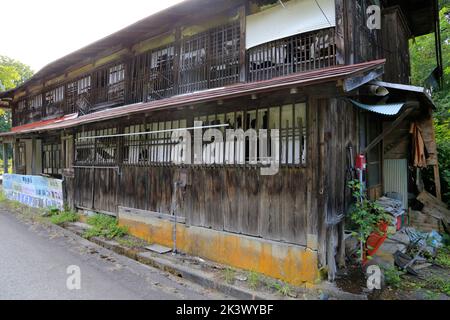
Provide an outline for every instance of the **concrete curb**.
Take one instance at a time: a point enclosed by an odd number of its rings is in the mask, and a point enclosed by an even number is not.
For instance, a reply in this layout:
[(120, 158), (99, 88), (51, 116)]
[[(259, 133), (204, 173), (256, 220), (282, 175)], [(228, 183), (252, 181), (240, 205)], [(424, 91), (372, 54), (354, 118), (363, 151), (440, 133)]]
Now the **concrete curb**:
[[(284, 298), (272, 295), (259, 293), (232, 285), (220, 282), (215, 279), (209, 274), (180, 265), (174, 263), (170, 261), (153, 256), (150, 252), (139, 251), (127, 248), (114, 241), (110, 241), (95, 237), (88, 240), (82, 237), (83, 232), (76, 227), (68, 225), (64, 227), (52, 224), (50, 226), (61, 231), (66, 234), (70, 233), (72, 235), (96, 244), (106, 249), (127, 257), (138, 262), (169, 273), (178, 277), (183, 278), (205, 288), (214, 290), (240, 300), (274, 300), (293, 299), (291, 298)], [(317, 285), (315, 288), (302, 290), (302, 293), (310, 293), (314, 290), (319, 290), (327, 294), (332, 297), (344, 300), (367, 300), (367, 296), (363, 295), (344, 292), (330, 285)]]
[[(209, 275), (205, 273), (178, 265), (169, 261), (152, 256), (152, 253), (138, 251), (124, 247), (114, 241), (105, 240), (97, 237), (94, 237), (88, 240), (104, 248), (144, 264), (172, 274), (178, 277), (188, 280), (205, 288), (215, 290), (219, 292), (233, 297), (240, 300), (267, 300), (274, 299), (275, 297), (258, 294), (232, 285), (221, 283), (214, 279)], [(82, 232), (69, 226), (64, 227), (56, 226), (70, 232), (82, 238)]]

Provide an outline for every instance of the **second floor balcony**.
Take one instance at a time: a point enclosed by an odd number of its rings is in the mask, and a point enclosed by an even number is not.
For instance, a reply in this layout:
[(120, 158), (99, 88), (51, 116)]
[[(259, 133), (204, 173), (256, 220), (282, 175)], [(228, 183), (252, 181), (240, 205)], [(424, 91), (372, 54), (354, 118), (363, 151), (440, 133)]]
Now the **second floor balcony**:
[(86, 114), (108, 108), (137, 103), (163, 99), (172, 96), (227, 86), (241, 82), (257, 82), (291, 74), (329, 67), (336, 64), (335, 27), (300, 34), (261, 44), (243, 51), (240, 43), (241, 31), (239, 22), (226, 24), (136, 55), (111, 62), (67, 82), (54, 85), (37, 94), (19, 100), (13, 114), (13, 126), (19, 126), (37, 121), (55, 118), (71, 113)]

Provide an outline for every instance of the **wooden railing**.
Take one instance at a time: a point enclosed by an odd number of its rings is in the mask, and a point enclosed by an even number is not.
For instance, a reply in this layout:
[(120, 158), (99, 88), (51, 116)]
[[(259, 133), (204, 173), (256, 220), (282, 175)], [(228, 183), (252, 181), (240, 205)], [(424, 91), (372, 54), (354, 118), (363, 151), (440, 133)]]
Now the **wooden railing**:
[[(335, 29), (329, 28), (298, 35), (271, 42), (249, 49), (246, 53), (246, 64), (242, 63), (240, 52), (240, 28), (238, 22), (217, 27), (191, 37), (184, 38), (178, 43), (172, 43), (125, 60), (117, 61), (68, 82), (50, 88), (42, 93), (41, 105), (36, 106), (36, 100), (33, 96), (33, 108), (28, 100), (22, 100), (14, 113), (13, 127), (41, 120), (73, 113), (87, 114), (106, 108), (111, 108), (123, 105), (162, 99), (177, 95), (234, 84), (240, 81), (240, 67), (246, 65), (246, 81), (251, 82), (266, 80), (276, 77), (328, 67), (336, 64)], [(63, 90), (63, 99), (60, 99), (60, 90)], [(175, 56), (181, 57), (176, 61)]]

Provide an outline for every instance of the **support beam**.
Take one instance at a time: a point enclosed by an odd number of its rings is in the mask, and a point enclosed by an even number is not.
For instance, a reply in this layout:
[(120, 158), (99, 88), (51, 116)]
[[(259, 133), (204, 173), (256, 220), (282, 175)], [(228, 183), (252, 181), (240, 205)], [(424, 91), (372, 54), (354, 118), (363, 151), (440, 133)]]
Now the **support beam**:
[(415, 110), (415, 106), (411, 106), (411, 107), (407, 109), (403, 112), (400, 115), (394, 122), (383, 131), (383, 133), (378, 136), (364, 149), (362, 153), (366, 154), (381, 142), (385, 137), (391, 133), (400, 125), (402, 121), (406, 118)]
[(9, 164), (8, 161), (8, 144), (4, 143), (2, 144), (3, 150), (3, 158), (4, 174), (10, 173), (8, 171)]

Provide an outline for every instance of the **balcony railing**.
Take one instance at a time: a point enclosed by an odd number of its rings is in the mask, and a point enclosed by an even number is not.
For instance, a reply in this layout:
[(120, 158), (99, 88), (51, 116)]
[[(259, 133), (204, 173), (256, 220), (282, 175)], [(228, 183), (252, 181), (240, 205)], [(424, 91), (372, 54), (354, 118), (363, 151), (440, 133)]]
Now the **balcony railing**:
[[(42, 93), (42, 102), (35, 97), (20, 101), (14, 115), (13, 125), (17, 126), (43, 119), (74, 113), (87, 114), (105, 108), (111, 108), (123, 105), (162, 99), (177, 95), (239, 83), (242, 63), (240, 52), (240, 28), (238, 23), (230, 23), (181, 40), (179, 44), (173, 43), (136, 56), (129, 60), (114, 62), (70, 82), (52, 88)], [(328, 67), (336, 64), (335, 28), (328, 28), (317, 31), (301, 34), (268, 43), (246, 50), (246, 78), (248, 82), (267, 80), (276, 77)], [(175, 62), (178, 51), (180, 58)]]

